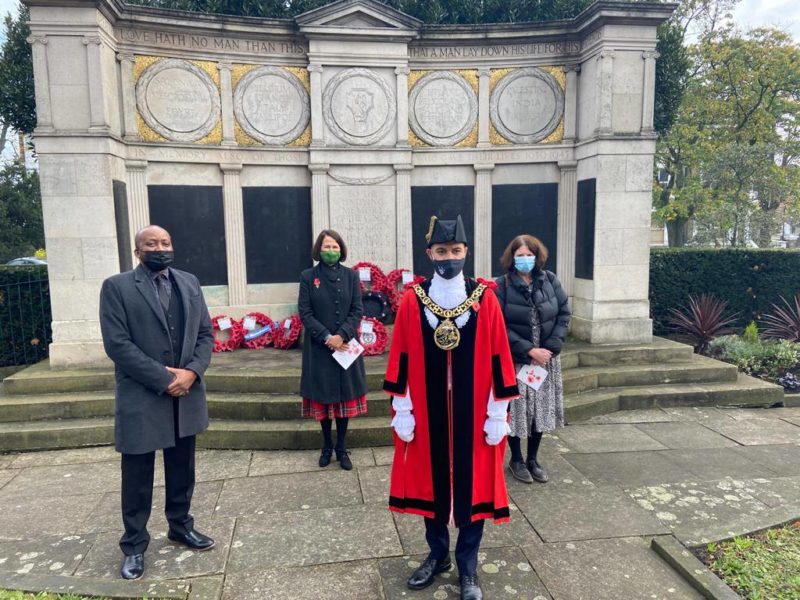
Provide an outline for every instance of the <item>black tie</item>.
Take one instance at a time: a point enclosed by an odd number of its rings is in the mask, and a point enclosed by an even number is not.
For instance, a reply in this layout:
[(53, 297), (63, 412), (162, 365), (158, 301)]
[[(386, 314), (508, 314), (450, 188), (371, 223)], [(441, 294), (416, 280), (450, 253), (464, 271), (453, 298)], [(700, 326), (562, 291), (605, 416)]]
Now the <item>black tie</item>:
[(168, 311), (169, 304), (170, 300), (170, 294), (168, 288), (167, 289), (166, 275), (160, 274), (156, 276), (156, 285), (160, 302), (165, 313)]

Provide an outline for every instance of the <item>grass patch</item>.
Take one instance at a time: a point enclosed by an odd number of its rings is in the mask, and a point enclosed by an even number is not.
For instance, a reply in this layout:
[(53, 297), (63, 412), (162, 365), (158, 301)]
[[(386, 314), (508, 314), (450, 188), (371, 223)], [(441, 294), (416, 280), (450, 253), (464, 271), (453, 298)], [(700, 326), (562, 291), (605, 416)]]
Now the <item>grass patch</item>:
[(700, 558), (728, 585), (741, 596), (750, 600), (797, 600), (800, 596), (800, 520), (786, 526), (770, 529), (745, 537), (738, 537), (726, 542), (709, 544), (706, 548), (698, 551)]

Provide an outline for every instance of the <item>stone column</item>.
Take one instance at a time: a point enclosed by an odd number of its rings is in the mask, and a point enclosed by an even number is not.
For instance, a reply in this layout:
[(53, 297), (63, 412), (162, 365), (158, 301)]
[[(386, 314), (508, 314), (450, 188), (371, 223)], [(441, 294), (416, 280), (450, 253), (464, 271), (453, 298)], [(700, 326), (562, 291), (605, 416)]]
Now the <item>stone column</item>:
[[(131, 250), (135, 249), (134, 239), (137, 232), (150, 224), (148, 194), (146, 182), (146, 173), (147, 161), (141, 160), (125, 160), (127, 179), (127, 189), (130, 241)], [(138, 261), (134, 256), (132, 264), (136, 265)]]
[(109, 127), (104, 97), (101, 52), (102, 39), (98, 36), (84, 36), (82, 42), (87, 48), (88, 84), (89, 92), (90, 124), (89, 131), (108, 132)]
[(223, 137), (221, 145), (226, 146), (236, 146), (236, 141), (234, 131), (233, 92), (232, 87), (232, 63), (229, 61), (219, 61), (218, 68), (220, 75), (221, 97), (222, 129)]
[(558, 194), (557, 241), (558, 258), (556, 267), (558, 277), (565, 292), (571, 297), (573, 293), (573, 289), (575, 266), (575, 259), (577, 196), (577, 161), (560, 161), (558, 165), (560, 170), (560, 178)]
[(120, 64), (120, 75), (122, 99), (123, 117), (123, 136), (126, 141), (133, 141), (139, 139), (138, 130), (136, 119), (136, 106), (133, 68), (134, 68), (134, 53), (120, 53), (116, 55), (117, 60)]
[(482, 68), (478, 70), (479, 78), (478, 109), (478, 148), (487, 148), (491, 146), (490, 137), (489, 115), (490, 99), (490, 91), (489, 87), (491, 70), (488, 68)]
[(327, 173), (329, 168), (329, 164), (312, 164), (308, 166), (312, 174), (312, 240), (321, 231), (330, 227), (330, 210), (328, 196), (328, 190)]
[(476, 176), (474, 219), (475, 225), (475, 277), (490, 278), (492, 273), (491, 256), (492, 238), (491, 234), (492, 200), (492, 173), (495, 164), (474, 164)]
[(659, 53), (654, 51), (646, 51), (641, 54), (644, 61), (644, 76), (643, 95), (641, 131), (644, 133), (651, 133), (655, 130), (653, 126), (654, 114), (655, 79), (656, 67), (656, 60), (659, 56)]
[(396, 260), (398, 268), (407, 268), (413, 270), (413, 234), (411, 204), (411, 172), (414, 166), (410, 164), (397, 164), (393, 166), (396, 174), (396, 233), (397, 255)]
[(35, 73), (34, 84), (37, 121), (36, 131), (41, 133), (53, 131), (51, 101), (46, 46), (48, 42), (47, 35), (32, 35), (27, 38), (27, 42), (31, 44), (33, 68)]
[(322, 97), (323, 93), (322, 86), (322, 76), (323, 68), (321, 64), (317, 63), (312, 63), (307, 67), (310, 74), (311, 116), (312, 137), (311, 146), (316, 147), (324, 146), (324, 134)]
[(405, 148), (409, 147), (408, 134), (409, 127), (408, 114), (408, 76), (410, 71), (407, 65), (395, 68), (397, 92), (397, 147)]
[(570, 143), (574, 142), (577, 136), (576, 132), (577, 120), (578, 75), (580, 71), (580, 64), (572, 64), (564, 67), (566, 78), (565, 103), (564, 114), (564, 142)]
[(223, 175), (223, 196), (226, 248), (227, 261), (229, 306), (243, 306), (247, 304), (247, 282), (243, 206), (242, 191), (240, 181), (240, 176), (242, 169), (242, 163), (219, 164)]
[(613, 67), (614, 51), (603, 49), (597, 56), (598, 65), (597, 74), (597, 129), (596, 131), (598, 135), (611, 134), (613, 130), (613, 125), (612, 121), (613, 113), (612, 109), (613, 95), (612, 87), (613, 83)]

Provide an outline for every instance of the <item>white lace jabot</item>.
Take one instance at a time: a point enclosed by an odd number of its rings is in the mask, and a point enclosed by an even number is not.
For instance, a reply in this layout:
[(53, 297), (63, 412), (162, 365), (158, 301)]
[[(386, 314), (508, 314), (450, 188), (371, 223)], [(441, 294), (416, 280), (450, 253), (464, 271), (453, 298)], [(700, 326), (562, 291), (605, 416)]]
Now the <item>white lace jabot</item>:
[[(432, 280), (429, 290), (428, 295), (434, 302), (443, 308), (447, 309), (451, 309), (456, 307), (463, 303), (467, 298), (466, 286), (463, 272), (451, 279), (446, 279), (435, 273)], [(439, 323), (438, 318), (426, 307), (424, 310), (427, 321), (432, 328), (436, 328)], [(468, 311), (455, 319), (456, 325), (460, 328), (464, 326), (469, 320), (471, 311)]]

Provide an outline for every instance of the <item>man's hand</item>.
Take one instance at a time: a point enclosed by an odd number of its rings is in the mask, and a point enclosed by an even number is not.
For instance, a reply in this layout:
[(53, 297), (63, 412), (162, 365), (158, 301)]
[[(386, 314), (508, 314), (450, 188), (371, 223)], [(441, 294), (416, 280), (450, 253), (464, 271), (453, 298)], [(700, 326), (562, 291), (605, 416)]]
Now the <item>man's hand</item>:
[(166, 367), (167, 370), (175, 376), (175, 377), (165, 392), (171, 396), (184, 396), (188, 394), (191, 387), (197, 379), (197, 374), (190, 370), (177, 368)]

